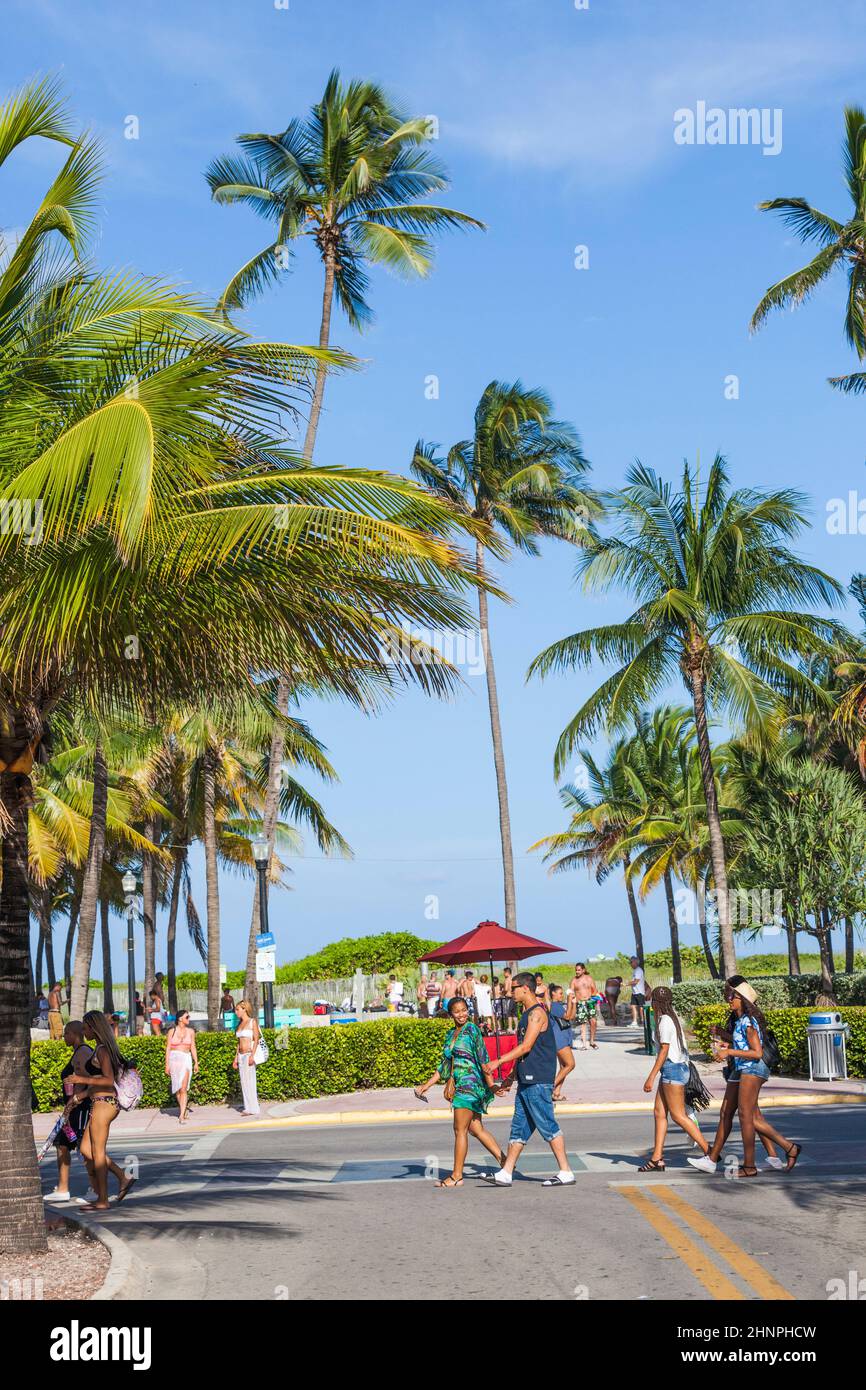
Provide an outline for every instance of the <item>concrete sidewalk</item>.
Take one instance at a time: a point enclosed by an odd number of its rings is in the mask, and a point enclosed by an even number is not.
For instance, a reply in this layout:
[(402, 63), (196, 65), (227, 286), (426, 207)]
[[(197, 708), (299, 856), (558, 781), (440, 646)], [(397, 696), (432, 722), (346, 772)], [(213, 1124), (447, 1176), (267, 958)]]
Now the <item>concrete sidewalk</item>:
[[(443, 1103), (440, 1088), (433, 1092), (429, 1103), (416, 1100), (410, 1087), (363, 1091), (288, 1102), (263, 1102), (258, 1119), (242, 1118), (238, 1105), (192, 1106), (188, 1125), (179, 1127), (176, 1108), (122, 1112), (111, 1128), (113, 1140), (127, 1135), (180, 1136), (210, 1130), (261, 1126), (276, 1123), (289, 1126), (408, 1122), (450, 1118), (450, 1108)], [(599, 1027), (597, 1050), (575, 1051), (576, 1065), (564, 1087), (564, 1099), (556, 1109), (562, 1115), (607, 1111), (649, 1111), (654, 1098), (642, 1090), (653, 1060), (644, 1053), (641, 1029)], [(866, 1102), (865, 1081), (814, 1082), (801, 1078), (774, 1077), (763, 1090), (761, 1106)], [(719, 1065), (694, 1058), (717, 1107), (725, 1089)], [(34, 1114), (34, 1135), (37, 1142), (47, 1137), (57, 1114)], [(489, 1111), (493, 1117), (510, 1115), (514, 1103), (508, 1094), (495, 1099)]]

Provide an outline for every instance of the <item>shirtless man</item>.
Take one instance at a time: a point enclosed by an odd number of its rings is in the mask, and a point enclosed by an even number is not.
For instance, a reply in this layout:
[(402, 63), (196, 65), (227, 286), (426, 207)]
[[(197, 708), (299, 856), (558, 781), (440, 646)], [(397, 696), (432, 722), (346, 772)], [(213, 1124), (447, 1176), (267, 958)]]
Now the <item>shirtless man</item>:
[(474, 975), (471, 970), (465, 970), (463, 979), (457, 986), (457, 994), (466, 1000), (470, 1013), (470, 1020), (475, 1023), (479, 1022)]
[(447, 1002), (457, 994), (458, 987), (453, 970), (448, 970), (445, 974), (442, 985), (441, 996), (441, 1004), (443, 1008), (447, 1008)]
[(60, 983), (55, 982), (49, 990), (48, 1001), (48, 1016), (49, 1040), (62, 1040), (64, 1032), (61, 1013), (62, 995)]
[(512, 970), (506, 966), (503, 971), (501, 982), (502, 1000), (502, 1015), (506, 1031), (511, 1033), (517, 1030), (517, 1008), (512, 991)]
[(575, 973), (568, 990), (576, 1002), (575, 1020), (580, 1025), (581, 1039), (578, 1050), (586, 1050), (587, 1025), (589, 1025), (589, 1046), (595, 1050), (598, 1046), (596, 1039), (597, 1021), (597, 1005), (593, 996), (597, 994), (597, 986), (582, 961), (575, 964)]

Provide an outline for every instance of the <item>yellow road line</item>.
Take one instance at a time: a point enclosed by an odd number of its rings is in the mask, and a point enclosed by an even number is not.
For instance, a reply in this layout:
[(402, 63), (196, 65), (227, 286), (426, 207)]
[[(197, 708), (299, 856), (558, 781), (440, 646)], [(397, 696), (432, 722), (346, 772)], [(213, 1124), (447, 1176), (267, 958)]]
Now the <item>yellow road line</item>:
[(715, 1300), (745, 1300), (745, 1295), (716, 1265), (711, 1258), (659, 1209), (654, 1206), (650, 1198), (649, 1189), (640, 1189), (636, 1187), (619, 1187), (618, 1189), (679, 1257)]
[(763, 1300), (776, 1301), (793, 1300), (794, 1296), (781, 1285), (754, 1259), (743, 1251), (731, 1238), (688, 1203), (678, 1193), (669, 1189), (658, 1189), (657, 1197), (681, 1217), (692, 1230), (717, 1251)]

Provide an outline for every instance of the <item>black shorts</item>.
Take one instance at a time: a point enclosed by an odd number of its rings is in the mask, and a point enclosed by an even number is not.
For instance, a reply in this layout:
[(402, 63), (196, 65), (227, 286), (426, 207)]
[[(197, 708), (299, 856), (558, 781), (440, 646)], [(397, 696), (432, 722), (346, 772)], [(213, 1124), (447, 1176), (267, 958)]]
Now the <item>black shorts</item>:
[(646, 1000), (645, 995), (634, 992), (631, 993), (631, 1004), (636, 1005), (644, 1008)]
[(72, 1150), (79, 1147), (90, 1115), (91, 1102), (89, 1098), (71, 1109), (68, 1122), (76, 1137), (73, 1141), (65, 1132), (62, 1127), (54, 1141), (54, 1147), (62, 1147)]

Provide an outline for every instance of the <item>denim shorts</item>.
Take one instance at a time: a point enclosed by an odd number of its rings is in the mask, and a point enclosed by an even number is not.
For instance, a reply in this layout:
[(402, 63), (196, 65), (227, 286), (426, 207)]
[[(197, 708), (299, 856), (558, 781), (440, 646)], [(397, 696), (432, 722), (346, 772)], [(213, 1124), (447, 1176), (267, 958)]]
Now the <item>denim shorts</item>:
[(770, 1078), (771, 1073), (767, 1065), (763, 1060), (753, 1059), (749, 1059), (742, 1061), (738, 1061), (735, 1076), (731, 1078), (732, 1080), (744, 1075), (752, 1075), (757, 1076), (766, 1081)]
[(689, 1077), (689, 1064), (666, 1060), (663, 1064), (661, 1071), (661, 1081), (667, 1084), (685, 1085)]
[(536, 1084), (525, 1087), (518, 1087), (515, 1097), (512, 1123), (509, 1142), (525, 1144), (536, 1130), (548, 1142), (559, 1136), (561, 1132), (554, 1115), (552, 1096), (553, 1088), (552, 1084)]

